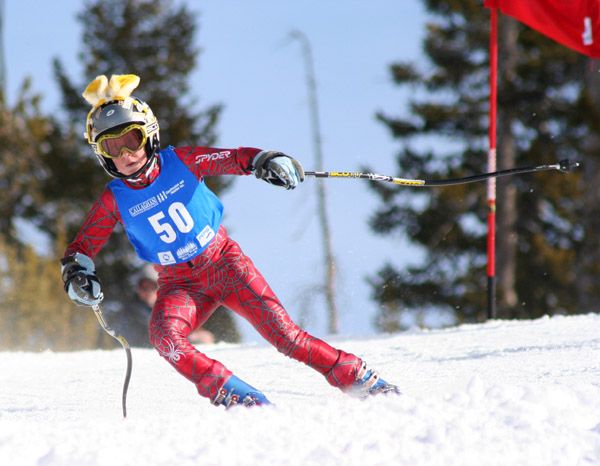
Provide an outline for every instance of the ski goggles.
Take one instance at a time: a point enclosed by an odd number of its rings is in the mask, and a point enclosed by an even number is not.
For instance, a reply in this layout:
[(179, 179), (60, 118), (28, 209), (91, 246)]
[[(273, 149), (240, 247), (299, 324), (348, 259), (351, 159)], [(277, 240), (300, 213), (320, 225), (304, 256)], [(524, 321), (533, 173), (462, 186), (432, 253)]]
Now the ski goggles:
[(147, 140), (147, 136), (144, 126), (137, 124), (133, 124), (123, 128), (119, 133), (113, 133), (105, 134), (99, 137), (96, 143), (98, 152), (103, 156), (109, 158), (119, 158), (123, 153), (123, 151), (135, 152), (141, 149), (145, 144)]

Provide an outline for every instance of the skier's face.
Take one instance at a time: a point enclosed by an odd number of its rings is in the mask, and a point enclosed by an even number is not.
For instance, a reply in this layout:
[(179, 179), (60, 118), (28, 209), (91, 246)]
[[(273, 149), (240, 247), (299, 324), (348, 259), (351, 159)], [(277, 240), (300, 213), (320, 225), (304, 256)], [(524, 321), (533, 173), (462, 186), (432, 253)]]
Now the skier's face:
[(135, 173), (143, 167), (147, 160), (145, 146), (135, 151), (131, 151), (124, 149), (121, 156), (112, 160), (117, 170), (122, 174), (127, 176)]

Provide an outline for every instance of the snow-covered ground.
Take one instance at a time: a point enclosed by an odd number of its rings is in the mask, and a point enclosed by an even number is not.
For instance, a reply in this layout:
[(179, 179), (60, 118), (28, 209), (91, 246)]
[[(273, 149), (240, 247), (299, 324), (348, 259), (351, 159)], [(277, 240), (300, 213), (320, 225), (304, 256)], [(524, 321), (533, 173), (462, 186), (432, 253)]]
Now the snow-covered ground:
[(414, 331), (368, 339), (329, 339), (337, 346), (362, 356), (386, 378), (398, 384), (404, 393), (401, 397), (378, 397), (363, 402), (351, 399), (330, 387), (319, 374), (263, 345), (205, 345), (202, 350), (227, 364), (237, 375), (263, 390), (277, 406), (225, 411), (198, 397), (193, 386), (179, 375), (152, 350), (133, 349), (133, 375), (129, 391), (127, 420), (122, 419), (120, 398), (125, 366), (124, 350), (65, 353), (0, 353), (0, 465), (316, 465), (600, 465), (600, 315), (581, 316), (545, 318), (533, 321), (498, 321), (437, 331)]

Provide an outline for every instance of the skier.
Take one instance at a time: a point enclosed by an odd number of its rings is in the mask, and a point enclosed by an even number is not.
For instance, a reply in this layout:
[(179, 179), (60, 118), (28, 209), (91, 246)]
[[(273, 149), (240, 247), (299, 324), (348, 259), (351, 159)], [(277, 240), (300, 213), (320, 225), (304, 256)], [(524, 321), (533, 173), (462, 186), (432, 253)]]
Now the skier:
[(265, 395), (237, 377), (221, 363), (198, 351), (188, 340), (188, 335), (207, 320), (216, 307), (222, 304), (248, 320), (260, 334), (281, 353), (304, 363), (321, 373), (331, 385), (360, 398), (381, 393), (399, 393), (398, 388), (384, 381), (357, 356), (337, 349), (309, 334), (294, 323), (263, 277), (221, 224), (223, 207), (220, 201), (205, 185), (203, 177), (218, 175), (248, 175), (254, 173), (257, 178), (286, 189), (293, 189), (305, 178), (299, 161), (280, 152), (244, 147), (233, 149), (198, 147), (159, 148), (159, 124), (149, 106), (131, 94), (141, 81), (136, 75), (113, 75), (110, 81), (103, 75), (93, 80), (82, 95), (92, 106), (86, 120), (85, 136), (104, 169), (112, 178), (90, 210), (74, 240), (67, 248), (60, 265), (66, 293), (76, 304), (86, 306), (98, 305), (103, 299), (101, 284), (96, 274), (93, 259), (106, 243), (118, 221), (122, 224), (131, 243), (141, 259), (153, 263), (158, 275), (158, 296), (149, 322), (149, 340), (158, 352), (181, 374), (194, 383), (200, 395), (228, 408), (237, 404), (249, 406), (270, 404)]

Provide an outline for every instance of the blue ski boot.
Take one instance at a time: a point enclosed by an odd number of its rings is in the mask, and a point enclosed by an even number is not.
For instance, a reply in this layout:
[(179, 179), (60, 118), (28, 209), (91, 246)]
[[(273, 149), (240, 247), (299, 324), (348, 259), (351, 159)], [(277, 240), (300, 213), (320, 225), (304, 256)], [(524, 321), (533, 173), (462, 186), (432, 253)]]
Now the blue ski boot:
[(267, 405), (271, 404), (262, 392), (249, 385), (234, 375), (233, 374), (219, 390), (216, 397), (211, 401), (215, 406), (224, 405), (227, 409), (237, 405), (242, 405), (247, 407)]
[(396, 385), (391, 384), (380, 378), (378, 373), (370, 369), (367, 369), (366, 363), (363, 361), (355, 382), (353, 384), (348, 391), (350, 395), (361, 399), (380, 394), (393, 394), (397, 395), (402, 394)]

